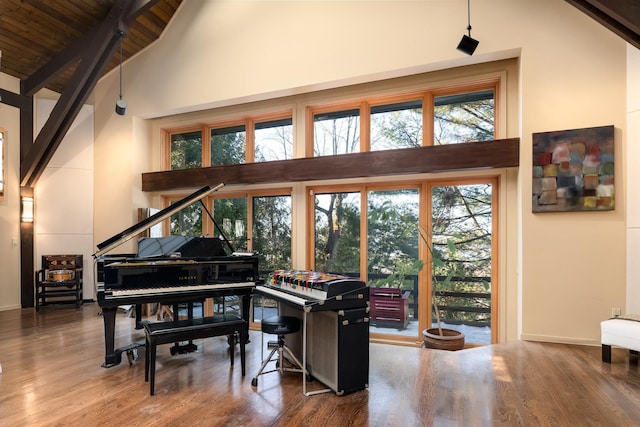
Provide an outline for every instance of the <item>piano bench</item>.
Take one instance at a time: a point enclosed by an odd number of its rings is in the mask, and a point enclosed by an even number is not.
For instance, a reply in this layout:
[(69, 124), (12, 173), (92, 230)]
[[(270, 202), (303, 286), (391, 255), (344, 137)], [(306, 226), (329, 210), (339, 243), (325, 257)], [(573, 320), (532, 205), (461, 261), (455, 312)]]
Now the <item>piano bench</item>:
[[(179, 320), (168, 322), (149, 322), (144, 324), (146, 348), (145, 371), (145, 382), (150, 382), (150, 394), (154, 396), (156, 351), (157, 345), (225, 335), (232, 336), (239, 333), (241, 365), (242, 376), (245, 376), (245, 344), (248, 340), (248, 323), (237, 315), (224, 314), (215, 316), (184, 320)], [(230, 347), (230, 357), (231, 367), (234, 363), (234, 351), (233, 344), (236, 339), (229, 339)]]

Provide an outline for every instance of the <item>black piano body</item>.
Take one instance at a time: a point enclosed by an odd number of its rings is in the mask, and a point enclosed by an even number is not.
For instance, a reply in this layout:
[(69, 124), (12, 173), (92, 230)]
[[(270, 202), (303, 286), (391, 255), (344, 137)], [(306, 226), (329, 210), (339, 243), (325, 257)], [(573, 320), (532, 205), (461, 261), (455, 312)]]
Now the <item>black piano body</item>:
[[(138, 347), (141, 343), (134, 343), (115, 349), (115, 323), (118, 306), (135, 304), (138, 321), (141, 304), (156, 303), (171, 305), (200, 301), (215, 297), (240, 296), (242, 316), (249, 321), (251, 294), (259, 280), (258, 255), (246, 253), (236, 253), (220, 229), (220, 238), (192, 237), (186, 238), (183, 245), (172, 245), (169, 253), (155, 254), (146, 253), (141, 257), (139, 252), (135, 257), (117, 255), (109, 256), (106, 252), (137, 235), (141, 232), (220, 188), (222, 184), (214, 188), (205, 187), (132, 227), (98, 245), (99, 250), (94, 255), (101, 265), (98, 273), (97, 298), (103, 316), (105, 340), (105, 360), (102, 367), (111, 367), (120, 364), (122, 353)], [(162, 247), (175, 236), (154, 240), (140, 241), (140, 248), (151, 245)], [(225, 252), (224, 243), (229, 248)]]
[[(287, 335), (287, 344), (306, 367), (308, 374), (322, 382), (339, 395), (368, 388), (369, 358), (369, 290), (365, 283), (357, 279), (344, 276), (304, 270), (277, 270), (268, 283), (256, 286), (255, 293), (275, 300), (279, 303), (279, 314), (299, 317), (303, 322), (303, 330), (297, 334)], [(318, 392), (306, 393), (306, 384), (303, 379), (303, 392), (308, 395)]]
[(199, 301), (214, 297), (237, 296), (241, 297), (242, 315), (248, 322), (251, 295), (258, 279), (258, 257), (245, 255), (196, 259), (164, 258), (149, 260), (136, 258), (115, 261), (104, 265), (104, 283), (98, 286), (98, 303), (101, 308), (105, 327), (105, 357), (104, 368), (120, 364), (122, 352), (127, 351), (132, 347), (115, 348), (115, 324), (117, 308), (122, 305), (140, 305), (148, 303), (157, 303), (169, 305)]

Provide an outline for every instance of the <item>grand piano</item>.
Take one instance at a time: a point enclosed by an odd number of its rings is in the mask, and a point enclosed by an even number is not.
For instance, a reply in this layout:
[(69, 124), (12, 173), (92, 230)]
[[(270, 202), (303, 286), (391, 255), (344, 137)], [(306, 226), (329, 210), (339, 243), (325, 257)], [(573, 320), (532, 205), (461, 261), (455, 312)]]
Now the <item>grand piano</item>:
[[(97, 287), (97, 299), (103, 315), (105, 340), (105, 359), (102, 366), (108, 368), (119, 364), (123, 352), (130, 352), (142, 344), (132, 343), (115, 349), (115, 325), (117, 308), (123, 305), (134, 305), (139, 308), (141, 304), (158, 303), (169, 305), (199, 301), (214, 297), (240, 296), (243, 319), (249, 320), (251, 294), (259, 280), (258, 256), (251, 253), (237, 252), (214, 221), (221, 238), (186, 238), (184, 244), (171, 245), (171, 252), (162, 251), (151, 256), (136, 254), (107, 256), (108, 252), (147, 229), (195, 203), (221, 188), (223, 183), (214, 187), (206, 186), (133, 226), (97, 245), (98, 249), (92, 256), (102, 265)], [(139, 247), (147, 247), (156, 243), (148, 240), (141, 243)], [(211, 215), (203, 204), (205, 211)]]

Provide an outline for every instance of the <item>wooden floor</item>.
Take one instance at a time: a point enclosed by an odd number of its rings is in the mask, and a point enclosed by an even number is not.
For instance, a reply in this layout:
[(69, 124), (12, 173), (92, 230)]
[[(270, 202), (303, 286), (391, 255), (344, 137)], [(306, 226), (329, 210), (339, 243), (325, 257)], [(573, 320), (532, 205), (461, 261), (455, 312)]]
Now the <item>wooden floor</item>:
[[(526, 342), (515, 342), (453, 352), (375, 344), (370, 345), (369, 389), (339, 397), (333, 393), (304, 397), (300, 375), (272, 373), (261, 377), (257, 388), (251, 387), (251, 379), (260, 366), (260, 334), (252, 331), (247, 350), (247, 377), (241, 377), (238, 354), (236, 368), (229, 370), (226, 340), (218, 337), (197, 341), (198, 352), (171, 357), (168, 346), (159, 347), (155, 397), (149, 395), (148, 383), (144, 383), (144, 351), (140, 352), (140, 359), (129, 365), (125, 356), (121, 365), (108, 369), (100, 367), (104, 359), (103, 326), (96, 304), (86, 304), (83, 308), (63, 307), (45, 307), (40, 313), (27, 309), (0, 312), (0, 426), (98, 426), (115, 425), (140, 426), (466, 426), (640, 426), (640, 368), (623, 349), (614, 349), (612, 365), (601, 363), (600, 348)], [(143, 332), (133, 329), (133, 319), (120, 314), (117, 321), (116, 346), (140, 340)], [(310, 382), (309, 388), (319, 387), (317, 383)]]

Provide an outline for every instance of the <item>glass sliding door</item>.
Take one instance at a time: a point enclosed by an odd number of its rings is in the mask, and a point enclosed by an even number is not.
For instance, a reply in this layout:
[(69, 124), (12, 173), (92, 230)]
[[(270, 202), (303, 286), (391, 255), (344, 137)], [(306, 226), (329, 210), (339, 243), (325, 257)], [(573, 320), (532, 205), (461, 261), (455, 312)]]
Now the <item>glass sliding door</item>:
[[(466, 344), (490, 344), (492, 340), (491, 322), (494, 309), (492, 302), (492, 290), (493, 205), (493, 183), (482, 184), (436, 185), (432, 187), (431, 225), (432, 239), (432, 248), (436, 257), (443, 261), (442, 265), (434, 266), (432, 273), (432, 295), (438, 307), (443, 327), (463, 331)], [(432, 325), (437, 327), (435, 310), (432, 303)]]
[(314, 264), (313, 268), (317, 271), (336, 273), (356, 277), (360, 277), (360, 235), (361, 197), (359, 192), (338, 192), (332, 193), (315, 194), (314, 199)]
[[(291, 269), (292, 210), (292, 201), (290, 195), (266, 195), (253, 197), (251, 219), (252, 217), (251, 249), (258, 252), (259, 260), (260, 277), (268, 282), (275, 270), (284, 269)], [(278, 314), (277, 304), (273, 299), (267, 298), (255, 293), (252, 299), (252, 326), (257, 328), (262, 319)]]
[[(247, 204), (247, 197), (239, 197), (237, 198), (214, 198), (213, 205), (213, 214), (215, 223), (221, 228), (224, 235), (231, 243), (235, 250), (246, 250), (248, 241), (247, 231), (247, 221), (248, 217)], [(215, 230), (216, 236), (218, 237), (219, 230)]]
[(418, 274), (424, 265), (418, 256), (418, 227), (420, 208), (420, 193), (418, 188), (382, 190), (369, 191), (367, 195), (368, 223), (367, 221), (368, 282), (369, 288), (376, 288), (371, 296), (372, 315), (370, 319), (373, 333), (409, 336), (415, 339), (419, 336), (418, 317), (418, 295), (419, 285)]

